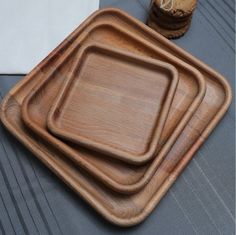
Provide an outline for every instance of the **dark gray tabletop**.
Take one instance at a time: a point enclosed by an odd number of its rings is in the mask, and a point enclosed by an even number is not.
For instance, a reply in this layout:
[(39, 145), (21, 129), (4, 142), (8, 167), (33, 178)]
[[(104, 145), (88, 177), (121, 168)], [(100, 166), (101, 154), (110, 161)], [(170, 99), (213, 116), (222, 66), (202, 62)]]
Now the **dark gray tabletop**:
[[(235, 121), (234, 102), (224, 118), (195, 156), (190, 164), (158, 206), (143, 224), (127, 229), (117, 227), (108, 223), (82, 200), (62, 183), (39, 161), (2, 127), (0, 129), (0, 234), (106, 234), (166, 234), (170, 235), (187, 234), (204, 234), (208, 235), (217, 234), (234, 234), (235, 217)], [(188, 33), (180, 39), (173, 41), (178, 45), (202, 60), (225, 76), (233, 88), (235, 75), (234, 19), (235, 15), (234, 0), (200, 0), (194, 16), (192, 25)], [(100, 7), (111, 6), (121, 8), (142, 21), (146, 21), (149, 4), (150, 0), (101, 0)], [(0, 78), (0, 89), (1, 99), (22, 76), (2, 76)]]

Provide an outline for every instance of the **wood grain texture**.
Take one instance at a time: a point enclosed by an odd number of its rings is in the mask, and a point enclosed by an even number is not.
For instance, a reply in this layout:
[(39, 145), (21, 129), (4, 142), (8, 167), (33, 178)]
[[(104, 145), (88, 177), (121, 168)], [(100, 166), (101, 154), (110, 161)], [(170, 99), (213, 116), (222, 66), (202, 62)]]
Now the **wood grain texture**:
[(170, 107), (178, 82), (178, 72), (172, 65), (156, 60), (143, 57), (102, 45), (96, 44), (92, 44), (82, 48), (72, 68), (72, 76), (66, 80), (48, 115), (47, 124), (52, 133), (64, 139), (105, 154), (106, 157), (112, 157), (133, 164), (142, 164), (155, 156), (159, 141)]
[[(205, 84), (204, 79), (198, 71), (170, 54), (148, 43), (123, 29), (117, 25), (101, 23), (95, 21), (94, 24), (90, 24), (73, 44), (64, 57), (64, 60), (61, 56), (60, 61), (54, 69), (46, 75), (30, 94), (25, 99), (22, 106), (22, 116), (24, 121), (28, 127), (59, 149), (78, 164), (115, 191), (126, 193), (134, 193), (141, 189), (144, 185), (148, 183), (154, 173), (168, 152), (202, 100), (205, 93)], [(144, 55), (152, 58), (159, 59), (172, 64), (178, 69), (179, 75), (179, 81), (169, 115), (159, 142), (159, 146), (158, 153), (154, 160), (142, 166), (136, 167), (122, 163), (121, 161), (112, 161), (102, 154), (95, 153), (81, 147), (65, 143), (48, 132), (47, 127), (47, 115), (60, 89), (63, 85), (62, 81), (69, 78), (72, 71), (71, 65), (66, 66), (67, 60), (74, 60), (78, 58), (71, 53), (80, 54), (80, 46), (90, 42), (95, 42), (104, 44), (134, 52), (138, 55)]]
[[(194, 154), (214, 128), (223, 116), (228, 108), (232, 97), (231, 89), (226, 81), (223, 77), (201, 62), (184, 51), (134, 19), (119, 10), (111, 9), (107, 9), (96, 13), (84, 23), (57, 48), (35, 69), (11, 90), (4, 100), (1, 107), (1, 119), (3, 123), (11, 133), (15, 136), (70, 187), (81, 196), (109, 221), (122, 226), (130, 226), (139, 223), (148, 216), (174, 182), (178, 176), (192, 158)], [(20, 116), (22, 102), (25, 97), (50, 70), (47, 66), (48, 63), (52, 64), (58, 63), (59, 56), (58, 55), (70, 47), (70, 42), (77, 38), (85, 27), (90, 23), (91, 19), (96, 19), (113, 21), (142, 37), (155, 45), (155, 47), (161, 47), (196, 67), (204, 74), (207, 84), (207, 91), (203, 101), (199, 108), (172, 148), (168, 155), (153, 176), (150, 182), (139, 192), (131, 196), (125, 196), (118, 193), (114, 193), (98, 183), (92, 178), (77, 168), (62, 153), (52, 146), (47, 143), (44, 138), (40, 138), (29, 130), (23, 123)], [(43, 68), (44, 72), (40, 72)]]

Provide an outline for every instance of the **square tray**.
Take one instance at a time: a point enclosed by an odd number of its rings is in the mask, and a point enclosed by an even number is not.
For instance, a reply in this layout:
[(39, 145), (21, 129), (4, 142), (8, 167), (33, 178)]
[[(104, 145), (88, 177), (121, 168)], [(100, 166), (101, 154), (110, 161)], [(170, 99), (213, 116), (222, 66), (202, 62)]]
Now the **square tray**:
[[(47, 140), (49, 144), (53, 145), (98, 179), (114, 190), (123, 193), (134, 193), (141, 189), (144, 185), (148, 183), (154, 173), (168, 152), (202, 100), (205, 93), (205, 81), (201, 74), (194, 68), (168, 53), (138, 37), (128, 31), (123, 29), (116, 24), (106, 24), (102, 22), (94, 22), (87, 27), (74, 42), (70, 41), (71, 45), (70, 50), (62, 56), (56, 66), (51, 66), (48, 64), (49, 73), (41, 69), (44, 74), (40, 82), (30, 93), (23, 102), (22, 109), (22, 117), (27, 126), (42, 137)], [(141, 166), (136, 166), (112, 160), (101, 154), (99, 154), (79, 146), (64, 142), (49, 133), (47, 129), (47, 115), (65, 80), (69, 79), (71, 72), (72, 74), (71, 60), (75, 61), (80, 54), (80, 48), (88, 44), (95, 42), (119, 48), (128, 51), (132, 51), (138, 55), (143, 55), (147, 57), (158, 59), (172, 64), (176, 67), (179, 73), (179, 81), (169, 115), (159, 142), (159, 147), (157, 156), (146, 164)]]
[[(230, 105), (232, 98), (232, 92), (228, 83), (222, 76), (186, 52), (158, 34), (148, 28), (143, 24), (119, 10), (113, 9), (105, 9), (95, 13), (76, 30), (28, 75), (13, 88), (4, 99), (1, 106), (1, 119), (5, 127), (61, 179), (104, 217), (111, 222), (121, 226), (131, 226), (141, 222), (147, 217), (162, 198), (184, 169), (195, 153), (222, 118)], [(72, 45), (70, 43), (80, 36), (82, 31), (92, 22), (99, 21), (115, 22), (130, 31), (134, 32), (157, 47), (161, 47), (196, 67), (204, 74), (207, 84), (207, 90), (203, 101), (189, 123), (181, 134), (169, 153), (153, 176), (150, 182), (141, 190), (135, 194), (127, 196), (112, 191), (100, 184), (90, 176), (80, 169), (63, 154), (47, 142), (44, 138), (40, 138), (24, 125), (21, 118), (21, 114), (22, 102), (29, 93), (51, 70), (51, 66), (56, 66), (60, 59), (60, 54), (65, 53)], [(69, 72), (61, 70), (62, 76)], [(71, 64), (73, 60), (67, 62)]]
[(107, 157), (113, 157), (134, 164), (140, 164), (149, 160), (154, 156), (157, 149), (162, 130), (163, 129), (178, 82), (178, 72), (172, 65), (156, 60), (136, 55), (102, 45), (96, 44), (85, 46), (72, 69), (72, 77), (66, 80), (48, 115), (48, 127), (55, 135), (83, 146), (106, 154)]

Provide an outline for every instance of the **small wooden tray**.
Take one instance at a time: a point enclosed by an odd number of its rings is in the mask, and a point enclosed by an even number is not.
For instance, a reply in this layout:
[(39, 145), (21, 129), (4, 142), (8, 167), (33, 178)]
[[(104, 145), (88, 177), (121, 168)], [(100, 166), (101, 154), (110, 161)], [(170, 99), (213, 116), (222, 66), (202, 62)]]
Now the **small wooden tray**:
[[(1, 108), (1, 119), (5, 127), (16, 137), (62, 180), (85, 200), (96, 210), (109, 221), (121, 226), (130, 226), (139, 223), (145, 219), (159, 202), (192, 158), (194, 154), (222, 118), (230, 105), (232, 97), (232, 93), (229, 85), (225, 79), (219, 74), (180, 48), (128, 15), (118, 10), (112, 9), (105, 9), (95, 13), (87, 20), (75, 31), (28, 75), (13, 88), (3, 100)], [(207, 90), (203, 101), (189, 123), (181, 134), (169, 153), (153, 176), (150, 182), (136, 194), (127, 196), (116, 193), (100, 184), (82, 170), (77, 168), (61, 151), (49, 144), (45, 138), (40, 138), (27, 128), (22, 121), (21, 116), (22, 103), (25, 98), (38, 84), (43, 78), (51, 72), (51, 68), (58, 64), (62, 53), (66, 53), (71, 46), (71, 42), (80, 37), (82, 31), (92, 22), (99, 20), (109, 22), (115, 22), (125, 29), (137, 33), (135, 34), (152, 43), (156, 47), (160, 47), (168, 51), (199, 69), (204, 74), (207, 84)], [(60, 78), (69, 72), (61, 69)], [(71, 58), (67, 63), (67, 68), (72, 64), (73, 60)]]
[(59, 92), (58, 96), (48, 115), (48, 126), (52, 133), (60, 137), (65, 139), (106, 154), (107, 157), (113, 156), (118, 159), (135, 164), (141, 164), (151, 159), (155, 154), (158, 144), (178, 82), (178, 72), (172, 65), (156, 60), (135, 55), (131, 53), (100, 45), (93, 44), (85, 47), (72, 68), (72, 77), (65, 80), (65, 84)]
[[(60, 61), (56, 67), (51, 67), (52, 72), (45, 74), (38, 85), (27, 97), (24, 101), (22, 107), (22, 117), (27, 126), (61, 151), (98, 179), (116, 191), (124, 193), (134, 193), (141, 189), (150, 179), (191, 117), (204, 97), (205, 91), (205, 81), (201, 74), (196, 70), (184, 62), (147, 42), (123, 29), (117, 25), (96, 22), (87, 27), (74, 42), (70, 41), (72, 45), (69, 52), (60, 57)], [(139, 55), (143, 55), (147, 57), (158, 59), (173, 64), (177, 69), (179, 73), (179, 81), (169, 115), (159, 143), (158, 155), (151, 161), (144, 165), (140, 166), (128, 165), (119, 161), (115, 161), (103, 155), (82, 148), (62, 141), (48, 132), (47, 127), (47, 115), (65, 80), (70, 78), (72, 71), (71, 65), (67, 65), (70, 60), (76, 60), (83, 49), (79, 47), (95, 42), (120, 48), (126, 51), (132, 51)]]

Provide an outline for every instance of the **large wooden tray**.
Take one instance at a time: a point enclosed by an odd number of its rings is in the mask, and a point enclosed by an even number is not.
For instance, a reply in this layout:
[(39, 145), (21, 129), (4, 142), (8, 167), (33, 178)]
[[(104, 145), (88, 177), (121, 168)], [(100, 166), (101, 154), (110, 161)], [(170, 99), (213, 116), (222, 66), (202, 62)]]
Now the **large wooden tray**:
[[(81, 48), (81, 52), (72, 69), (72, 76), (66, 80), (49, 112), (47, 122), (49, 129), (57, 136), (96, 151), (103, 153), (108, 157), (113, 157), (125, 161), (129, 163), (138, 164), (144, 163), (154, 157), (165, 122), (167, 118), (170, 107), (178, 82), (178, 72), (172, 65), (156, 60), (134, 54), (106, 46), (97, 44), (91, 44)], [(35, 99), (34, 94), (31, 99)]]
[[(162, 198), (192, 158), (194, 154), (204, 141), (209, 135), (228, 109), (232, 98), (231, 90), (226, 80), (219, 74), (180, 48), (174, 45), (166, 39), (148, 28), (144, 25), (121, 11), (113, 9), (108, 9), (97, 12), (85, 22), (43, 61), (28, 75), (13, 88), (3, 100), (1, 108), (1, 120), (8, 130), (15, 136), (43, 162), (47, 166), (96, 210), (108, 220), (118, 225), (125, 226), (130, 226), (139, 223), (146, 218)], [(135, 194), (131, 195), (123, 195), (112, 191), (100, 184), (80, 169), (59, 151), (37, 135), (33, 134), (24, 124), (21, 119), (21, 108), (22, 102), (29, 91), (34, 88), (50, 69), (47, 64), (57, 64), (60, 57), (59, 54), (64, 52), (70, 47), (71, 43), (91, 21), (99, 20), (114, 21), (121, 26), (126, 28), (152, 43), (157, 47), (161, 47), (196, 67), (204, 74), (207, 84), (207, 89), (206, 94), (202, 103), (194, 116), (181, 134), (169, 153), (153, 176), (151, 180), (142, 190)], [(73, 63), (72, 59), (67, 63)]]
[[(149, 181), (159, 165), (168, 152), (178, 136), (185, 126), (202, 100), (205, 93), (205, 84), (204, 79), (198, 71), (175, 57), (140, 38), (116, 25), (102, 23), (102, 16), (96, 24), (97, 20), (87, 26), (81, 35), (75, 41), (71, 41), (72, 45), (67, 54), (60, 58), (61, 62), (55, 67), (50, 69), (53, 71), (44, 76), (39, 84), (28, 96), (24, 101), (22, 107), (22, 117), (26, 124), (35, 132), (48, 141), (48, 143), (55, 146), (98, 179), (116, 191), (124, 193), (133, 193), (138, 191)], [(178, 85), (167, 121), (160, 139), (158, 153), (154, 160), (142, 166), (136, 167), (118, 162), (111, 161), (104, 155), (95, 153), (77, 146), (67, 144), (50, 134), (47, 129), (47, 115), (53, 102), (65, 79), (66, 70), (70, 70), (70, 66), (64, 65), (69, 58), (73, 57), (72, 53), (80, 53), (80, 45), (85, 45), (93, 42), (105, 44), (112, 46), (125, 49), (127, 51), (132, 51), (139, 55), (139, 54), (159, 59), (172, 64), (176, 67), (179, 73), (179, 81)]]

